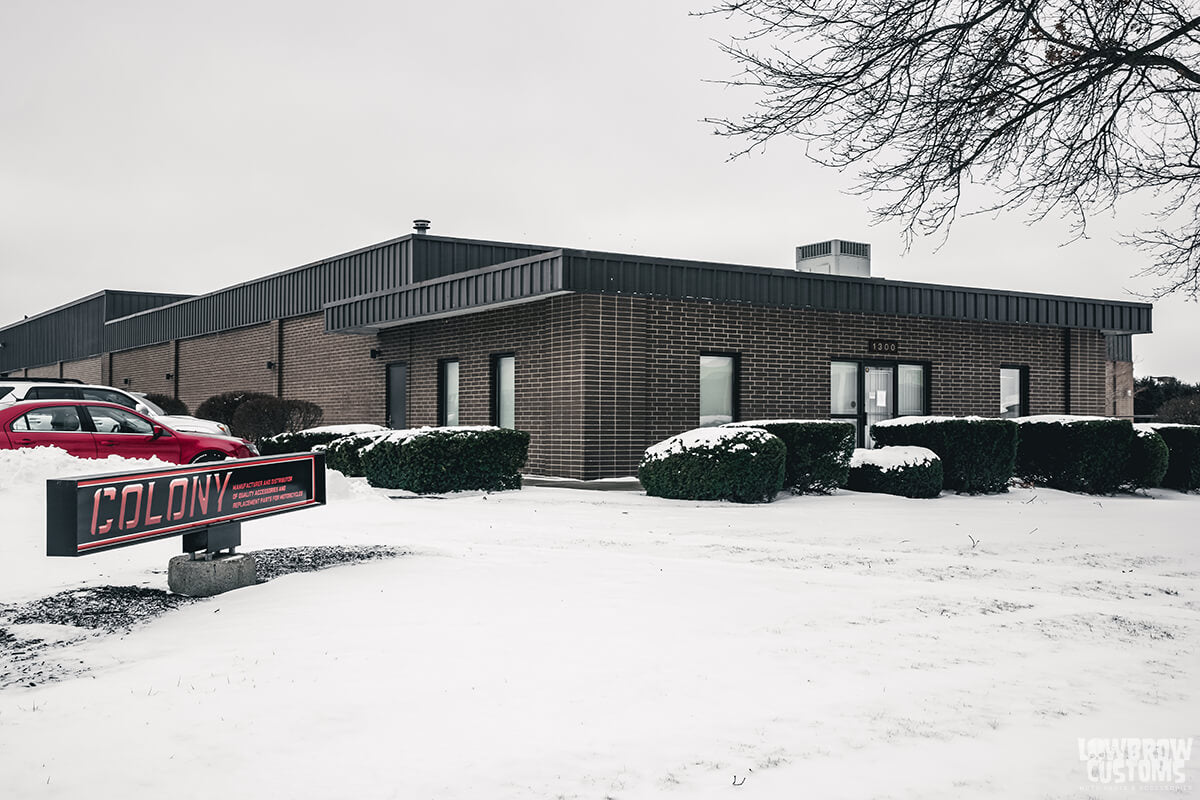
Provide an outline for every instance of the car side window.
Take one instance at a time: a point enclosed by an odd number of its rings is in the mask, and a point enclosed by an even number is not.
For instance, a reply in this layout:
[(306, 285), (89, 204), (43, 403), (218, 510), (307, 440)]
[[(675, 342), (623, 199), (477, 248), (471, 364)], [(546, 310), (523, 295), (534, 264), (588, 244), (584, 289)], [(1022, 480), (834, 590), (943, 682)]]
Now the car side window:
[(7, 396), (12, 392), (13, 386), (0, 386), (0, 400)]
[(80, 397), (78, 390), (72, 387), (58, 386), (36, 386), (29, 389), (25, 399), (76, 399)]
[(136, 408), (136, 402), (128, 396), (116, 391), (96, 388), (81, 388), (83, 399), (88, 400), (106, 402), (110, 402), (132, 408)]
[(33, 410), (15, 420), (10, 426), (12, 431), (49, 432), (80, 432), (82, 428), (77, 409), (73, 406), (62, 406), (60, 407), (46, 407)]
[(88, 406), (87, 410), (98, 433), (113, 433), (149, 435), (153, 433), (153, 425), (141, 417), (122, 409), (98, 406)]

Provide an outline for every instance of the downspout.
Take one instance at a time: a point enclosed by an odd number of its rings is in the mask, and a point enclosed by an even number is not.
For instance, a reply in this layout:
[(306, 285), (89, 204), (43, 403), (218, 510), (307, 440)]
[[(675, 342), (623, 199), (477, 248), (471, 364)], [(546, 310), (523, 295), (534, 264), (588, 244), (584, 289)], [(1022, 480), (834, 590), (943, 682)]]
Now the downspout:
[(1064, 385), (1065, 414), (1071, 414), (1072, 402), (1071, 392), (1072, 372), (1071, 352), (1072, 346), (1072, 333), (1070, 328), (1064, 329), (1064, 374), (1065, 378)]

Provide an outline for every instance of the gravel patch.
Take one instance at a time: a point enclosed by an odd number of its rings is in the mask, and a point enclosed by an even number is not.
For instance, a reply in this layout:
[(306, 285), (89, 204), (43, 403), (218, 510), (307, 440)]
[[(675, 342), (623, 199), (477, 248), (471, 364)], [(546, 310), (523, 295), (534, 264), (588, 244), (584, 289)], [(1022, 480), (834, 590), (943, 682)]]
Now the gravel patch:
[[(26, 603), (0, 607), (0, 690), (14, 686), (33, 687), (42, 683), (76, 677), (87, 672), (87, 664), (80, 659), (68, 657), (70, 646), (81, 640), (126, 633), (141, 624), (170, 611), (200, 600), (157, 589), (135, 586), (98, 586), (67, 590)], [(404, 556), (409, 551), (385, 546), (316, 546), (312, 547), (277, 548), (250, 552), (256, 559), (258, 583), (264, 583), (290, 573), (316, 571), (341, 565)]]

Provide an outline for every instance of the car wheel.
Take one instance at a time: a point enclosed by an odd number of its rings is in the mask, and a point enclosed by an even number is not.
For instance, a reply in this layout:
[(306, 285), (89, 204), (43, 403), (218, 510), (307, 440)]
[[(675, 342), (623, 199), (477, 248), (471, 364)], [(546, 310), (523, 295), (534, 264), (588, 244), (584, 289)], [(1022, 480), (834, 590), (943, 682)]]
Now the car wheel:
[(224, 460), (228, 458), (227, 454), (217, 451), (204, 451), (192, 459), (190, 463), (198, 463), (220, 461)]

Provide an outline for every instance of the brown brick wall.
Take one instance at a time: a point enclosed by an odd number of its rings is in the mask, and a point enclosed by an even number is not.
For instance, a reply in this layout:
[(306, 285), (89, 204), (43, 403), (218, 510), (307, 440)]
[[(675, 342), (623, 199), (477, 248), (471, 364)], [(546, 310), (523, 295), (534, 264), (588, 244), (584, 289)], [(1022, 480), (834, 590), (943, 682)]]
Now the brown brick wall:
[(135, 392), (163, 394), (174, 397), (175, 391), (174, 379), (165, 378), (167, 374), (174, 374), (174, 342), (166, 343), (112, 353), (110, 359), (111, 376), (108, 383), (116, 387)]
[(324, 411), (324, 424), (367, 423), (384, 424), (386, 363), (382, 358), (371, 360), (370, 350), (379, 346), (374, 336), (325, 334), (323, 314), (283, 320), (283, 353), (282, 357), (283, 397), (317, 402)]
[[(1065, 410), (1064, 363), (1065, 331), (1055, 328), (750, 307), (742, 305), (593, 295), (576, 295), (510, 308), (400, 327), (380, 334), (381, 361), (402, 360), (409, 362), (409, 425), (436, 424), (437, 363), (440, 358), (459, 357), (461, 424), (485, 424), (489, 415), (489, 353), (517, 352), (517, 426), (532, 433), (530, 472), (591, 478), (633, 474), (645, 446), (698, 424), (698, 356), (701, 351), (737, 352), (740, 356), (741, 418), (826, 418), (829, 410), (829, 360), (868, 359), (867, 339), (895, 339), (901, 344), (898, 360), (930, 364), (931, 414), (998, 414), (1000, 365), (1028, 366), (1031, 413), (1061, 413)], [(1096, 331), (1072, 331), (1072, 410), (1076, 413), (1104, 413), (1105, 341)]]
[[(460, 424), (488, 424), (490, 417), (490, 355), (498, 353), (515, 354), (516, 427), (531, 434), (530, 456), (526, 472), (583, 478), (584, 438), (585, 361), (592, 359), (595, 348), (586, 346), (581, 307), (592, 299), (571, 295), (474, 314), (412, 324), (382, 331), (378, 340), (381, 384), (386, 363), (403, 361), (408, 364), (408, 426), (435, 425), (437, 421), (437, 375), (439, 359), (459, 359)], [(379, 399), (379, 416), (373, 421), (383, 421), (383, 395)]]
[(1105, 385), (1107, 394), (1104, 413), (1111, 416), (1124, 418), (1132, 420), (1134, 415), (1134, 374), (1132, 362), (1114, 361), (1106, 361), (1106, 370)]
[(58, 362), (48, 365), (26, 369), (24, 374), (28, 377), (45, 378), (54, 378), (61, 377), (60, 372), (60, 366)]
[[(738, 352), (741, 357), (741, 415), (743, 419), (774, 417), (823, 418), (829, 414), (829, 361), (838, 359), (868, 360), (867, 339), (891, 339), (900, 342), (898, 360), (930, 363), (931, 414), (995, 416), (998, 412), (999, 370), (1002, 363), (1029, 367), (1030, 413), (1063, 413), (1065, 399), (1063, 389), (1064, 332), (1053, 328), (784, 309), (753, 308), (728, 304), (647, 300), (647, 398), (649, 443), (696, 425), (698, 404), (698, 357), (701, 350)], [(1073, 362), (1083, 375), (1075, 382), (1072, 406), (1077, 413), (1102, 413), (1104, 341), (1098, 332), (1074, 331)]]
[(278, 341), (279, 322), (272, 322), (178, 342), (179, 352), (178, 397), (193, 410), (208, 397), (228, 391), (244, 390), (276, 394), (278, 387), (277, 371), (266, 367), (268, 361), (279, 362)]
[(1103, 334), (1093, 330), (1070, 330), (1069, 334), (1071, 345), (1071, 392), (1070, 413), (1100, 415), (1107, 413), (1106, 407), (1109, 396), (1106, 380), (1107, 348)]
[(102, 367), (102, 357), (97, 357), (70, 362), (63, 362), (61, 366), (61, 377), (80, 380), (86, 383), (97, 384), (104, 383), (104, 379)]

